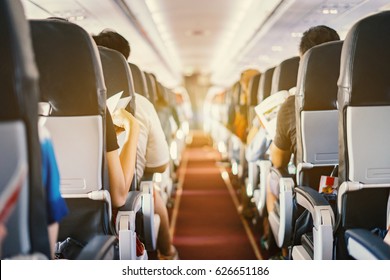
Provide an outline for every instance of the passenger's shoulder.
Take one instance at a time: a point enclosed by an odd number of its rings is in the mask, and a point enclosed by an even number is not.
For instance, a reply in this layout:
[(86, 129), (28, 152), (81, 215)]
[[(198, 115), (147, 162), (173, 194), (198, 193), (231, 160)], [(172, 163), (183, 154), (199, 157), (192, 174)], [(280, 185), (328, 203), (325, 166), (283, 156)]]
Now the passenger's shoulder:
[(291, 97), (290, 95), (282, 105), (280, 109), (280, 111), (289, 111), (294, 110), (295, 112), (295, 95), (291, 95)]
[(141, 106), (149, 106), (153, 107), (153, 105), (147, 98), (140, 94), (136, 93), (135, 94), (135, 100), (136, 104), (141, 104)]

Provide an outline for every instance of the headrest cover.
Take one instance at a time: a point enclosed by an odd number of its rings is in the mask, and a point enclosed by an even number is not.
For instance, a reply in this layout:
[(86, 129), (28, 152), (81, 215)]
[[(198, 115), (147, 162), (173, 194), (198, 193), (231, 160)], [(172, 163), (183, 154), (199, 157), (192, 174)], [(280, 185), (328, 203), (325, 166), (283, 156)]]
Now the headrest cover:
[(40, 79), (41, 101), (50, 103), (52, 108), (52, 115), (59, 116), (104, 115), (106, 104), (105, 105), (106, 93), (100, 59), (96, 46), (89, 34), (78, 25), (62, 20), (49, 19), (47, 20), (36, 20), (30, 21), (34, 50), (37, 63), (40, 74)]
[(389, 34), (390, 26), (390, 11), (385, 11), (380, 13), (367, 17), (359, 21), (351, 28), (346, 37), (342, 51), (340, 76), (338, 81), (339, 91), (339, 105), (343, 107), (349, 104), (355, 106), (363, 105), (367, 106), (372, 105), (390, 105), (390, 38)]
[(134, 63), (129, 63), (131, 71), (133, 76), (134, 82), (134, 88), (137, 93), (147, 98), (149, 98), (148, 90), (144, 74), (137, 65), (133, 64)]
[(273, 68), (268, 69), (261, 75), (259, 84), (258, 99), (258, 103), (262, 102), (265, 99), (270, 96), (272, 84), (272, 79), (275, 68), (276, 67), (271, 67)]
[(135, 101), (132, 74), (130, 70), (127, 62), (124, 56), (119, 52), (115, 50), (100, 46), (98, 48), (103, 69), (104, 78), (107, 91), (107, 98), (112, 96), (119, 92), (123, 91), (122, 97), (129, 96), (133, 96), (128, 106), (129, 111), (131, 111), (132, 106), (130, 105), (132, 101)]
[[(0, 89), (2, 102), (0, 102), (0, 119), (5, 120), (13, 120), (22, 118), (29, 119), (28, 111), (32, 111), (31, 114), (36, 114), (38, 110), (32, 104), (37, 101), (37, 87), (38, 73), (34, 59), (31, 42), (29, 26), (24, 16), (23, 7), (19, 1), (1, 1), (0, 13)], [(34, 107), (32, 110), (28, 108)]]
[(337, 110), (337, 80), (339, 76), (340, 62), (340, 58), (342, 46), (342, 41), (336, 41), (319, 45), (312, 48), (305, 53), (301, 60), (298, 75), (297, 89), (296, 94), (298, 98), (296, 100), (297, 104), (297, 108), (299, 111), (304, 110)]
[(273, 74), (272, 82), (271, 95), (282, 90), (288, 90), (296, 86), (297, 80), (297, 76), (300, 58), (297, 56), (289, 59), (285, 60), (278, 65), (275, 70)]
[(258, 93), (259, 83), (261, 75), (262, 74), (256, 74), (256, 75), (252, 77), (249, 83), (249, 96), (248, 105), (255, 106), (258, 104), (258, 99), (257, 101)]

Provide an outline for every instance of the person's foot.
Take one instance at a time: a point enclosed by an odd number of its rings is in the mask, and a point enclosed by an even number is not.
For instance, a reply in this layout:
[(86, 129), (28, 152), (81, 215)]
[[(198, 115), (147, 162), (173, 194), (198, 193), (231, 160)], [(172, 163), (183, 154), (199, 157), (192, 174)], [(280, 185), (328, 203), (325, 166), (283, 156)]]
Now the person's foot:
[(164, 255), (159, 252), (158, 253), (158, 259), (161, 260), (179, 260), (179, 257), (177, 249), (172, 244), (171, 249), (171, 251), (169, 255)]

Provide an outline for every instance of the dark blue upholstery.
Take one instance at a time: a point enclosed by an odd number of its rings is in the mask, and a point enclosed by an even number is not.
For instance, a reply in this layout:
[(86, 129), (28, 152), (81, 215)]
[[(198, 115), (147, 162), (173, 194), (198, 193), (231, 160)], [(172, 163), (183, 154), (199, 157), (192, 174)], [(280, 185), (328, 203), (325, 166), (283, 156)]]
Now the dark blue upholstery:
[(154, 106), (157, 101), (157, 94), (156, 83), (156, 79), (154, 75), (150, 73), (146, 72), (144, 72), (146, 83), (148, 90), (148, 91), (149, 100)]
[(132, 74), (134, 81), (134, 86), (135, 92), (149, 99), (149, 95), (148, 88), (146, 83), (146, 79), (144, 74), (137, 65), (133, 64), (134, 63), (129, 63), (129, 64)]
[(249, 83), (249, 87), (248, 85), (249, 91), (249, 96), (248, 105), (251, 106), (256, 106), (258, 103), (258, 96), (259, 84), (261, 76), (261, 74), (256, 74), (258, 75), (253, 76)]
[(83, 29), (77, 25), (63, 20), (49, 19), (47, 20), (31, 20), (30, 23), (33, 40), (34, 50), (38, 68), (40, 73), (40, 79), (41, 101), (48, 102), (51, 104), (53, 116), (65, 116), (98, 115), (105, 116), (106, 100), (106, 90), (98, 52), (97, 48), (90, 35)]
[(272, 79), (275, 68), (276, 67), (272, 67), (272, 68), (267, 69), (261, 76), (260, 78), (258, 96), (258, 103), (259, 103), (265, 99), (269, 96), (270, 96), (272, 84)]
[(343, 45), (342, 41), (336, 41), (322, 44), (314, 47), (307, 51), (301, 60), (299, 69), (296, 95), (300, 97), (296, 99), (296, 107), (299, 112), (303, 110), (308, 111), (331, 110), (337, 110), (337, 90), (338, 92), (337, 82), (339, 75), (341, 50)]
[(134, 115), (136, 106), (135, 105), (134, 86), (133, 80), (132, 73), (129, 68), (128, 64), (122, 54), (116, 51), (105, 47), (99, 46), (98, 48), (102, 65), (106, 88), (107, 88), (107, 98), (108, 98), (119, 92), (123, 91), (122, 97), (130, 96), (132, 97), (130, 102), (126, 109)]
[(271, 95), (279, 91), (284, 90), (288, 90), (296, 86), (299, 63), (300, 57), (296, 56), (283, 61), (275, 68), (272, 79)]

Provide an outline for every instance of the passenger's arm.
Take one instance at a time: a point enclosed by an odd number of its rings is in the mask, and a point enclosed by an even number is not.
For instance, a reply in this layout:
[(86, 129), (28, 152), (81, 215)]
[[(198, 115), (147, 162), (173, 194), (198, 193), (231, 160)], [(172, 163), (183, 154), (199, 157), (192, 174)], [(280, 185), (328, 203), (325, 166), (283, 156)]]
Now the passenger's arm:
[(124, 142), (120, 156), (118, 156), (118, 149), (107, 153), (108, 170), (109, 174), (111, 199), (114, 207), (119, 207), (124, 204), (135, 172), (135, 167), (137, 148), (137, 144), (139, 132), (139, 125), (137, 121), (130, 113), (123, 109), (122, 109), (113, 114), (113, 121), (116, 126), (125, 130), (126, 132), (126, 138)]
[(117, 208), (123, 205), (125, 201), (122, 194), (125, 190), (125, 180), (120, 161), (118, 153), (118, 150), (114, 150), (106, 153), (106, 155), (108, 170), (110, 189), (110, 193), (113, 207)]
[(291, 152), (288, 150), (283, 150), (279, 148), (273, 143), (272, 143), (270, 148), (271, 152), (271, 160), (274, 167), (278, 169), (287, 167), (291, 157)]

